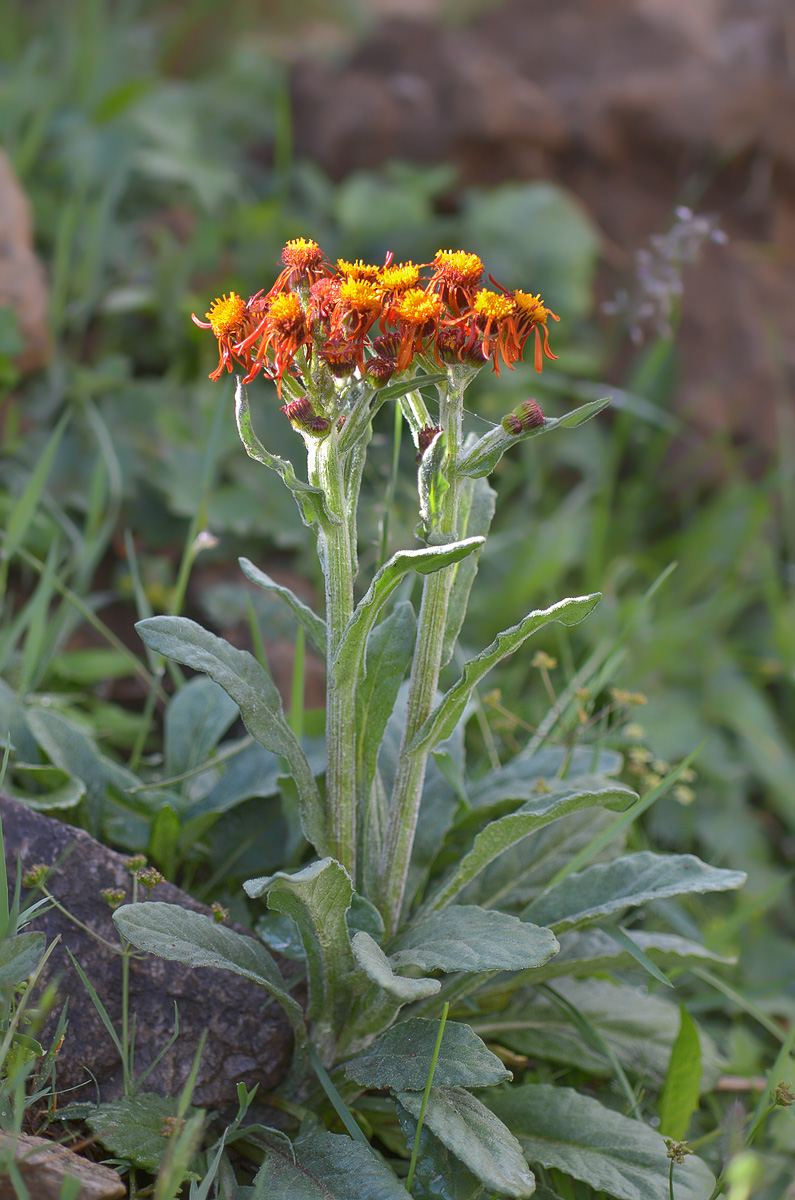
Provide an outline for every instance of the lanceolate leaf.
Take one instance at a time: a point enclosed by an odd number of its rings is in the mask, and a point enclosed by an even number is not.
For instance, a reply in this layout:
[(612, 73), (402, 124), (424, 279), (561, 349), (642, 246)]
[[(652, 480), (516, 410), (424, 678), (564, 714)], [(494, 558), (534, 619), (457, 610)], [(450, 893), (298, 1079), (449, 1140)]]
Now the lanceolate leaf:
[(438, 890), (423, 906), (423, 913), (444, 907), (491, 862), (507, 848), (529, 834), (556, 819), (575, 811), (597, 805), (620, 810), (627, 808), (637, 798), (635, 793), (619, 784), (611, 783), (597, 790), (584, 792), (576, 789), (550, 794), (543, 794), (523, 805), (519, 809), (492, 822), (475, 837), (472, 848), (461, 860), (448, 879), (443, 881)]
[(332, 520), (322, 489), (306, 483), (297, 477), (293, 465), (289, 461), (267, 451), (253, 431), (246, 389), (238, 376), (236, 380), (235, 403), (236, 418), (239, 435), (248, 454), (252, 458), (277, 471), (294, 496), (304, 523), (310, 526), (319, 520)]
[(437, 969), (447, 972), (465, 971), (516, 970), (539, 966), (547, 961), (557, 952), (558, 944), (550, 930), (522, 924), (516, 917), (497, 911), (488, 911), (474, 905), (455, 905), (440, 912), (435, 912), (413, 923), (400, 933), (391, 946), (390, 960), (396, 967), (416, 966), (426, 971)]
[(516, 435), (508, 433), (501, 425), (492, 429), (475, 444), (459, 465), (458, 473), (463, 476), (483, 477), (491, 473), (507, 449), (516, 442), (546, 433), (560, 427), (569, 428), (575, 427), (602, 411), (610, 402), (610, 397), (590, 402), (573, 411), (562, 418), (546, 418), (542, 425)]
[(691, 1118), (698, 1107), (702, 1069), (699, 1033), (694, 1022), (685, 1008), (681, 1007), (679, 1032), (673, 1046), (659, 1102), (660, 1133), (676, 1140), (684, 1140)]
[[(635, 962), (631, 955), (619, 945), (607, 931), (597, 929), (561, 933), (559, 937), (560, 951), (557, 956), (532, 975), (533, 983), (563, 976), (581, 977), (614, 970), (625, 970), (635, 967)], [(735, 960), (717, 955), (697, 943), (679, 936), (655, 932), (647, 932), (633, 929), (624, 931), (656, 966), (662, 969), (692, 965), (707, 965), (711, 962), (729, 964)]]
[[(424, 1123), (420, 1135), (420, 1142), (412, 1193), (419, 1200), (491, 1200), (493, 1193), (485, 1190), (483, 1185), (464, 1165), (460, 1160), (429, 1131)], [(418, 1121), (396, 1100), (395, 1105), (400, 1123), (408, 1145), (413, 1147)]]
[[(667, 1195), (670, 1163), (663, 1138), (643, 1123), (602, 1106), (598, 1101), (568, 1088), (539, 1084), (528, 1084), (505, 1091), (490, 1099), (490, 1107), (517, 1135), (529, 1162), (556, 1168), (619, 1200), (660, 1200)], [(712, 1193), (715, 1181), (708, 1167), (695, 1156), (688, 1156), (683, 1164), (674, 1166), (675, 1200), (706, 1200)]]
[(661, 855), (645, 851), (618, 858), (609, 863), (595, 865), (565, 878), (535, 899), (524, 911), (522, 916), (538, 924), (559, 927), (575, 924), (650, 901), (680, 894), (727, 890), (742, 886), (746, 878), (744, 872), (721, 869), (707, 865), (693, 855)]
[(150, 901), (122, 906), (113, 915), (113, 920), (121, 935), (138, 948), (172, 961), (177, 961), (191, 967), (210, 967), (229, 970), (259, 984), (283, 1006), (292, 1023), (298, 1048), (306, 1041), (306, 1031), (301, 1007), (288, 993), (286, 984), (274, 960), (266, 948), (254, 939), (241, 935), (201, 914), (173, 904)]
[[(383, 1033), (357, 1058), (346, 1063), (344, 1068), (347, 1076), (364, 1087), (400, 1090), (421, 1091), (426, 1083), (439, 1028), (439, 1022), (422, 1018), (410, 1018), (394, 1025)], [(445, 1025), (442, 1041), (434, 1072), (434, 1083), (438, 1086), (486, 1087), (511, 1079), (511, 1074), (468, 1025), (449, 1020)]]
[(271, 876), (246, 881), (244, 887), (248, 895), (254, 897), (266, 896), (269, 908), (292, 918), (298, 927), (305, 951), (309, 982), (309, 1001), (306, 1016), (314, 1022), (313, 1040), (322, 1058), (324, 1039), (329, 1038), (344, 1024), (350, 997), (343, 983), (355, 969), (345, 915), (351, 905), (354, 889), (347, 871), (335, 859), (325, 858), (293, 874), (279, 872)]
[[(473, 1027), (483, 1038), (499, 1041), (515, 1052), (575, 1066), (598, 1076), (608, 1076), (614, 1073), (609, 1056), (611, 1052), (624, 1069), (643, 1082), (662, 1083), (679, 1026), (679, 1007), (663, 995), (651, 994), (641, 988), (590, 979), (586, 980), (559, 980), (554, 985), (554, 992), (566, 1002), (561, 1006), (543, 993), (523, 989), (502, 1009), (472, 1020)], [(700, 1031), (705, 1086), (715, 1083), (722, 1061), (711, 1039)], [(568, 1003), (595, 1035), (589, 1041), (566, 1008)]]
[[(424, 1120), (431, 1132), (478, 1178), (489, 1188), (503, 1196), (520, 1198), (532, 1196), (536, 1181), (525, 1160), (521, 1145), (501, 1121), (477, 1099), (461, 1087), (442, 1088), (432, 1087), (430, 1093)], [(418, 1117), (422, 1100), (422, 1091), (405, 1091), (397, 1094), (398, 1100), (414, 1117)]]
[(359, 682), (356, 692), (357, 754), (360, 776), (360, 785), (366, 795), (374, 777), (379, 749), (386, 726), (394, 707), (403, 677), (411, 661), (415, 639), (416, 619), (411, 603), (406, 601), (397, 605), (391, 615), (374, 628), (367, 639), (365, 656), (366, 676)]
[(515, 651), (536, 631), (552, 621), (558, 621), (566, 625), (576, 625), (590, 613), (600, 598), (599, 593), (562, 600), (547, 609), (530, 613), (522, 622), (498, 635), (494, 642), (476, 657), (465, 664), (460, 679), (446, 694), (419, 730), (410, 747), (411, 752), (431, 750), (452, 733), (463, 713), (473, 688), (499, 661)]
[(238, 705), (242, 720), (253, 737), (267, 749), (287, 759), (300, 797), (302, 823), (307, 836), (321, 853), (326, 835), (323, 806), (312, 771), (300, 744), (285, 720), (279, 695), (271, 679), (252, 655), (233, 646), (187, 618), (162, 616), (145, 619), (137, 623), (136, 628), (146, 644), (163, 655), (198, 671), (202, 671), (222, 687)]
[(279, 584), (244, 556), (237, 560), (243, 572), (249, 580), (265, 590), (270, 591), (278, 595), (286, 602), (305, 631), (309, 640), (313, 646), (324, 659), (326, 655), (326, 641), (327, 637), (326, 622), (320, 617), (289, 588)]
[(615, 751), (579, 746), (570, 751), (566, 748), (544, 747), (530, 756), (519, 754), (504, 765), (490, 771), (473, 782), (468, 789), (468, 797), (471, 807), (486, 809), (507, 801), (525, 801), (530, 799), (546, 786), (555, 786), (560, 782), (559, 775), (565, 766), (568, 786), (585, 776), (613, 776), (619, 773), (623, 764), (623, 757)]
[(413, 570), (421, 574), (430, 574), (460, 561), (483, 544), (483, 537), (472, 537), (461, 541), (397, 552), (375, 575), (367, 591), (359, 603), (343, 634), (333, 667), (336, 676), (356, 677), (367, 638), (382, 606), (408, 572)]
[(293, 1145), (291, 1151), (273, 1147), (266, 1162), (255, 1179), (251, 1200), (406, 1200), (407, 1194), (399, 1180), (368, 1148), (345, 1135), (323, 1133)]
[(237, 705), (218, 684), (206, 677), (194, 677), (171, 698), (165, 713), (165, 777), (182, 774), (204, 762), (239, 715)]
[[(477, 480), (465, 479), (460, 489), (458, 533), (460, 537), (482, 536), (486, 538), (495, 512), (496, 493), (484, 479)], [(441, 662), (443, 667), (451, 658), (466, 614), (470, 591), (477, 573), (480, 554), (480, 549), (456, 566), (448, 606)]]
[(439, 993), (442, 984), (438, 979), (403, 977), (395, 973), (387, 957), (372, 937), (363, 931), (355, 933), (352, 942), (352, 949), (357, 963), (371, 981), (388, 994), (403, 1003), (421, 999)]

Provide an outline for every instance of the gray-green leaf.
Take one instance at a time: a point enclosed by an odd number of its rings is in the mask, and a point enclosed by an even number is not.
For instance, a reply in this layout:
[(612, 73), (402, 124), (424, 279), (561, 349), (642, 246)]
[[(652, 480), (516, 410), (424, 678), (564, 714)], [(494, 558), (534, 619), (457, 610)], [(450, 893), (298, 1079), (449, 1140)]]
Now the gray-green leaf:
[(324, 1133), (295, 1144), (292, 1154), (273, 1148), (255, 1180), (251, 1200), (406, 1200), (407, 1193), (395, 1175), (365, 1146), (344, 1135)]
[(475, 837), (471, 849), (423, 907), (424, 912), (443, 908), (490, 863), (507, 848), (541, 827), (570, 813), (596, 805), (619, 810), (626, 809), (637, 797), (635, 793), (618, 783), (610, 783), (594, 790), (582, 791), (575, 786), (571, 790), (540, 795), (515, 811), (493, 821)]
[(477, 441), (458, 466), (459, 475), (477, 477), (487, 476), (494, 470), (505, 451), (516, 442), (550, 432), (559, 427), (574, 428), (596, 415), (609, 405), (610, 397), (589, 402), (560, 418), (546, 418), (542, 425), (516, 435), (508, 432), (500, 425), (495, 427)]
[(403, 677), (411, 661), (414, 646), (416, 619), (411, 602), (405, 601), (396, 605), (390, 616), (373, 628), (367, 640), (365, 655), (365, 677), (360, 680), (356, 692), (357, 754), (362, 789), (366, 796), (375, 774), (378, 753), (386, 726), (394, 707)]
[(237, 560), (245, 576), (260, 587), (281, 597), (286, 603), (304, 629), (310, 642), (325, 660), (326, 654), (327, 630), (325, 621), (320, 617), (289, 588), (279, 584), (244, 556)]
[(609, 863), (595, 865), (565, 878), (538, 897), (525, 908), (522, 917), (538, 924), (559, 927), (573, 925), (632, 906), (680, 894), (727, 890), (742, 886), (746, 879), (745, 872), (716, 868), (706, 864), (693, 855), (663, 855), (643, 851), (618, 858)]
[(121, 935), (138, 948), (172, 961), (181, 962), (191, 967), (210, 967), (232, 971), (260, 984), (283, 1006), (293, 1026), (297, 1041), (306, 1040), (302, 1008), (290, 995), (276, 963), (266, 948), (254, 939), (241, 935), (206, 916), (173, 904), (149, 901), (121, 906), (113, 915), (114, 922)]
[(189, 680), (170, 700), (164, 717), (165, 739), (165, 773), (167, 777), (181, 774), (204, 762), (239, 715), (238, 706), (218, 683), (207, 677), (196, 677)]
[[(383, 1033), (357, 1058), (344, 1065), (346, 1076), (364, 1087), (419, 1091), (425, 1087), (439, 1029), (439, 1021), (421, 1018), (410, 1018), (394, 1025)], [(511, 1074), (468, 1025), (449, 1020), (445, 1025), (442, 1041), (434, 1073), (434, 1082), (437, 1086), (488, 1087), (512, 1078)]]
[(407, 574), (412, 570), (424, 575), (430, 574), (456, 563), (483, 545), (483, 537), (472, 537), (460, 541), (396, 552), (374, 577), (367, 591), (358, 604), (343, 634), (333, 665), (335, 675), (350, 679), (357, 677), (366, 641), (382, 606)]
[(476, 657), (465, 664), (460, 679), (445, 695), (418, 731), (411, 744), (410, 752), (430, 751), (452, 733), (462, 716), (473, 688), (499, 661), (516, 650), (536, 631), (554, 620), (568, 626), (578, 624), (591, 612), (600, 598), (600, 593), (564, 599), (546, 609), (532, 612), (516, 625), (500, 633), (492, 643)]
[(293, 874), (282, 872), (243, 883), (247, 894), (253, 898), (267, 896), (268, 908), (292, 918), (298, 927), (306, 956), (309, 984), (308, 1018), (315, 1023), (314, 1040), (320, 1053), (324, 1038), (332, 1036), (344, 1023), (350, 998), (344, 982), (355, 969), (345, 915), (351, 905), (354, 889), (347, 871), (338, 861), (327, 857)]
[[(569, 1088), (538, 1084), (528, 1084), (502, 1092), (491, 1100), (491, 1108), (516, 1134), (529, 1161), (560, 1170), (620, 1200), (656, 1200), (667, 1195), (670, 1163), (663, 1138), (642, 1123), (605, 1107), (593, 1098), (580, 1094)], [(695, 1156), (689, 1156), (683, 1164), (673, 1167), (676, 1200), (707, 1200), (714, 1186), (714, 1177), (706, 1165)]]
[[(565, 976), (573, 977), (595, 975), (607, 971), (631, 969), (636, 965), (633, 957), (616, 942), (607, 931), (599, 929), (584, 929), (560, 934), (560, 953), (531, 977), (534, 982)], [(691, 964), (704, 966), (709, 963), (731, 964), (733, 959), (720, 956), (693, 941), (675, 935), (631, 929), (624, 931), (656, 966), (663, 969), (676, 966), (681, 967)]]
[[(156, 1172), (169, 1146), (169, 1133), (167, 1119), (177, 1117), (178, 1100), (174, 1098), (164, 1097), (154, 1093), (142, 1093), (124, 1097), (98, 1105), (83, 1119), (105, 1148), (115, 1156), (129, 1161), (135, 1166), (151, 1172)], [(198, 1111), (190, 1108), (191, 1113)]]
[[(495, 512), (496, 494), (485, 479), (476, 480), (466, 479), (462, 481), (459, 498), (458, 537), (482, 536), (486, 538)], [(441, 662), (442, 666), (446, 665), (452, 655), (465, 618), (470, 593), (478, 568), (478, 563), (481, 551), (479, 550), (460, 563), (455, 570), (448, 605)]]
[(267, 749), (287, 759), (300, 797), (302, 825), (307, 836), (321, 853), (326, 837), (323, 805), (310, 765), (296, 737), (285, 721), (279, 694), (266, 672), (252, 655), (231, 645), (187, 618), (162, 616), (145, 619), (137, 623), (136, 628), (145, 643), (158, 652), (197, 671), (202, 671), (223, 688), (239, 707), (242, 720), (253, 737)]
[(426, 971), (436, 969), (446, 972), (466, 971), (515, 970), (537, 967), (547, 962), (558, 950), (558, 942), (549, 930), (523, 924), (518, 918), (498, 911), (489, 911), (474, 905), (455, 905), (443, 911), (435, 912), (414, 922), (401, 932), (392, 944), (389, 960), (397, 967), (416, 966)]
[(441, 981), (429, 978), (421, 979), (400, 976), (395, 973), (389, 960), (377, 942), (367, 932), (361, 931), (355, 934), (352, 940), (352, 949), (358, 966), (377, 987), (402, 1004), (422, 999), (437, 994), (441, 988)]
[[(494, 1191), (509, 1197), (523, 1198), (533, 1195), (535, 1180), (526, 1163), (520, 1144), (501, 1120), (480, 1101), (462, 1088), (442, 1088), (432, 1087), (425, 1113), (425, 1122), (431, 1131), (473, 1174)], [(397, 1093), (398, 1100), (414, 1117), (418, 1118), (423, 1094), (417, 1090)]]

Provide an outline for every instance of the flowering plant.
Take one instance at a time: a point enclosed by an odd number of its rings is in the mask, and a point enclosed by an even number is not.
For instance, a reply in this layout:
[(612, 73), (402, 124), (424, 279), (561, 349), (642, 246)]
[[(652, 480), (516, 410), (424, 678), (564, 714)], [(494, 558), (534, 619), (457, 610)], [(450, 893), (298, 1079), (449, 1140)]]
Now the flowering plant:
[[(305, 1120), (294, 1145), (272, 1136), (255, 1195), (382, 1197), (404, 1195), (398, 1123), (412, 1155), (405, 1186), (426, 1197), (530, 1196), (538, 1173), (562, 1171), (620, 1198), (660, 1194), (672, 1170), (661, 1135), (586, 1095), (537, 1079), (507, 1091), (502, 1086), (525, 1053), (559, 1062), (606, 1061), (634, 1111), (641, 1102), (627, 1078), (629, 1065), (583, 1016), (600, 988), (634, 1012), (631, 987), (623, 982), (582, 985), (583, 977), (640, 968), (667, 983), (659, 968), (709, 958), (704, 948), (679, 936), (623, 930), (615, 915), (654, 897), (739, 886), (741, 874), (716, 870), (687, 855), (623, 854), (623, 830), (648, 801), (615, 780), (622, 759), (611, 749), (576, 745), (576, 724), (566, 733), (564, 703), (555, 703), (546, 730), (565, 735), (547, 746), (540, 732), (516, 758), (478, 777), (466, 771), (463, 735), (474, 691), (487, 672), (548, 622), (578, 623), (595, 607), (598, 594), (569, 598), (528, 614), (461, 667), (458, 680), (440, 695), (440, 675), (454, 654), (496, 500), (486, 478), (513, 443), (585, 421), (608, 402), (599, 400), (552, 420), (530, 399), (482, 436), (464, 436), (464, 393), (484, 365), (515, 367), (531, 339), (537, 371), (551, 357), (547, 322), (558, 319), (536, 294), (483, 286), (483, 264), (474, 253), (441, 249), (429, 265), (328, 261), (316, 242), (298, 239), (284, 247), (284, 268), (270, 289), (245, 300), (234, 292), (215, 301), (200, 324), (216, 336), (220, 361), (211, 378), (238, 371), (235, 406), (238, 431), (248, 455), (280, 474), (316, 538), (325, 584), (324, 618), (243, 558), (245, 577), (284, 599), (327, 664), (326, 768), (318, 779), (266, 672), (256, 659), (183, 617), (153, 617), (137, 625), (149, 648), (212, 677), (236, 703), (250, 734), (282, 761), (281, 796), (297, 867), (246, 882), (247, 895), (268, 902), (261, 936), (273, 946), (275, 928), (304, 969), (288, 981), (265, 945), (179, 907), (153, 902), (120, 907), (113, 916), (123, 936), (139, 947), (191, 965), (221, 966), (254, 979), (284, 1007), (296, 1037), (293, 1071), (282, 1086), (291, 1103), (318, 1105), (324, 1092), (349, 1133), (324, 1133)], [(356, 599), (358, 494), (375, 415), (386, 402), (397, 403), (417, 446), (418, 546), (393, 553)], [(269, 452), (254, 432), (246, 385), (261, 375), (275, 383), (283, 412), (307, 448), (306, 480), (290, 461)], [(698, 1158), (677, 1167), (677, 1200), (706, 1200), (712, 1175)], [(565, 1051), (534, 1034), (560, 1012), (570, 1021)], [(681, 1138), (682, 1105), (672, 1104), (662, 1132)], [(423, 579), (418, 611), (409, 597), (412, 574)], [(372, 1150), (364, 1125), (394, 1157)], [(296, 978), (307, 980), (306, 1004), (295, 996)], [(367, 1090), (390, 1091), (389, 1110)], [(672, 1015), (660, 1000), (650, 1023)], [(492, 1088), (487, 1103), (472, 1093)]]

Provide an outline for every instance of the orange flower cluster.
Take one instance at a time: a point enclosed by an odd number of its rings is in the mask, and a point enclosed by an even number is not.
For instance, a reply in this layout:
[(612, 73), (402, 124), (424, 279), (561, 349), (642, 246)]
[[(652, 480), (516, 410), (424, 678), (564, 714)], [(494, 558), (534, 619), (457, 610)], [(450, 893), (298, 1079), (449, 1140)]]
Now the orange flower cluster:
[(194, 323), (212, 331), (219, 344), (219, 364), (209, 377), (216, 379), (237, 365), (245, 371), (245, 384), (261, 372), (280, 386), (285, 373), (303, 369), (316, 354), (334, 376), (345, 377), (358, 370), (380, 388), (396, 373), (406, 370), (417, 354), (432, 354), (441, 365), (459, 363), (478, 367), (490, 360), (498, 374), (500, 359), (512, 369), (532, 333), (535, 339), (535, 370), (541, 371), (544, 356), (554, 358), (549, 346), (547, 321), (560, 319), (537, 296), (518, 290), (509, 292), (489, 277), (496, 290), (481, 287), (484, 269), (479, 256), (460, 250), (439, 250), (430, 264), (393, 263), (391, 253), (383, 266), (340, 260), (332, 267), (315, 241), (299, 238), (288, 242), (282, 254), (284, 268), (268, 293), (260, 291), (246, 302), (234, 292), (215, 300), (203, 322), (193, 315)]

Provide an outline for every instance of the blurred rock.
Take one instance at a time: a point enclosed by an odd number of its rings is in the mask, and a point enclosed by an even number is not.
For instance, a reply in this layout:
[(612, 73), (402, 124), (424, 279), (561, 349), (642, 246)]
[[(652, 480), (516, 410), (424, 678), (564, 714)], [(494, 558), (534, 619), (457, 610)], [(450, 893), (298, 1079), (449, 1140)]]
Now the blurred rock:
[(730, 238), (729, 247), (712, 249), (687, 273), (680, 343), (682, 362), (677, 406), (705, 432), (773, 448), (780, 428), (780, 403), (795, 382), (795, 307), (789, 302), (795, 283), (795, 21), (789, 0), (569, 0), (516, 0), (488, 8), (471, 22), (448, 27), (425, 19), (390, 19), (377, 26), (344, 64), (298, 62), (292, 72), (297, 151), (314, 158), (337, 179), (350, 169), (374, 167), (391, 158), (457, 164), (464, 184), (495, 184), (509, 180), (552, 178), (572, 188), (606, 235), (610, 264), (602, 283), (604, 297), (633, 272), (633, 253), (652, 233), (668, 228), (676, 204), (717, 213)]
[(47, 362), (50, 354), (50, 340), (48, 324), (48, 307), (49, 301), (44, 272), (33, 251), (32, 229), (29, 203), (4, 152), (0, 148), (0, 309), (9, 308), (16, 313), (23, 349), (15, 362), (22, 371), (35, 371)]
[[(175, 1000), (179, 1011), (179, 1038), (147, 1078), (146, 1089), (176, 1096), (186, 1081), (202, 1030), (209, 1030), (192, 1099), (195, 1104), (222, 1108), (235, 1103), (236, 1084), (242, 1080), (248, 1088), (259, 1082), (262, 1094), (274, 1088), (287, 1071), (292, 1049), (290, 1026), (276, 1003), (264, 1008), (268, 998), (262, 988), (235, 974), (209, 968), (193, 969), (149, 955), (132, 959), (130, 973), (130, 1013), (136, 1015), (135, 1072), (140, 1075), (168, 1041), (173, 1029)], [(116, 1098), (124, 1092), (120, 1059), (66, 952), (71, 950), (106, 1007), (117, 1029), (121, 1028), (121, 969), (118, 955), (55, 908), (32, 921), (30, 928), (45, 931), (49, 942), (60, 933), (61, 941), (49, 959), (46, 978), (57, 978), (59, 998), (69, 1000), (67, 1034), (58, 1056), (57, 1089), (76, 1088), (69, 1100), (96, 1100), (96, 1089), (88, 1072), (96, 1078), (103, 1101)], [(76, 919), (115, 946), (119, 940), (102, 890), (121, 888), (131, 895), (131, 878), (121, 855), (101, 845), (84, 832), (37, 813), (22, 804), (0, 796), (0, 808), (10, 889), (14, 887), (17, 855), (21, 858), (23, 873), (35, 864), (57, 865), (48, 879), (47, 887)], [(151, 897), (209, 914), (210, 910), (167, 882), (156, 886)], [(61, 1006), (49, 1017), (52, 1030)]]
[[(59, 1200), (63, 1194), (73, 1194), (61, 1190), (65, 1180), (71, 1178), (79, 1180), (81, 1185), (74, 1200), (121, 1200), (127, 1193), (126, 1186), (117, 1173), (108, 1167), (89, 1161), (66, 1148), (44, 1138), (21, 1135), (16, 1139), (11, 1133), (0, 1132), (0, 1159), (4, 1160), (12, 1153), (29, 1196), (36, 1200)], [(0, 1200), (18, 1200), (19, 1193), (10, 1178), (1, 1178), (0, 1183)]]

